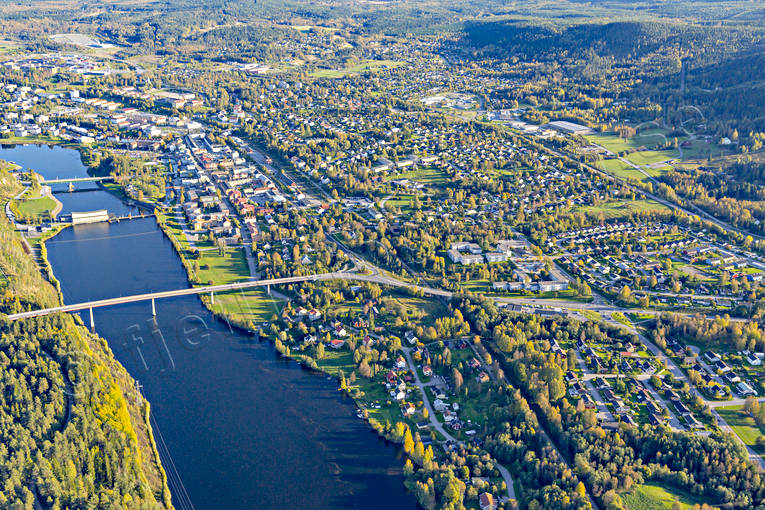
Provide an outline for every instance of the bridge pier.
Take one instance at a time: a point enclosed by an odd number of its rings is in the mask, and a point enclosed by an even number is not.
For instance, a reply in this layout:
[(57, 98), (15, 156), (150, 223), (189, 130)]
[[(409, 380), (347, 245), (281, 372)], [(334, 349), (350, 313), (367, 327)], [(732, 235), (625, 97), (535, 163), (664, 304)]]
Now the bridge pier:
[(151, 299), (152, 311), (152, 315), (155, 316), (157, 315), (156, 310), (155, 303), (155, 299), (153, 298)]
[(92, 330), (96, 329), (95, 328), (94, 318), (93, 313), (93, 307), (89, 308), (90, 324), (91, 331)]
[(266, 291), (267, 295), (268, 295), (272, 294), (270, 292), (270, 284), (267, 284), (266, 287)]
[(214, 292), (212, 291), (211, 290), (210, 295), (211, 305), (214, 305), (215, 303), (214, 296)]

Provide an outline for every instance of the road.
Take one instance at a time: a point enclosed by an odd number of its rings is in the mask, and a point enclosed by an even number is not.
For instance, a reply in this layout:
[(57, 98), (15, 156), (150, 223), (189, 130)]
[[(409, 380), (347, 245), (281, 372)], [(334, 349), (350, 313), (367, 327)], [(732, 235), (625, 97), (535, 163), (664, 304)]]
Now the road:
[(592, 397), (596, 403), (598, 410), (598, 414), (601, 418), (605, 417), (605, 421), (615, 422), (616, 420), (611, 411), (607, 408), (606, 403), (599, 391), (592, 385), (592, 380), (597, 376), (590, 371), (582, 357), (580, 352), (576, 349), (577, 362), (584, 375), (582, 382), (585, 386), (588, 392)]
[[(647, 347), (647, 348), (657, 359), (661, 360), (676, 379), (688, 383), (692, 394), (701, 398), (705, 405), (709, 407), (718, 424), (721, 429), (733, 434), (733, 437), (746, 447), (751, 460), (755, 462), (763, 469), (765, 469), (765, 460), (758, 454), (744, 443), (742, 439), (731, 429), (714, 408), (720, 405), (713, 405), (715, 402), (709, 400), (694, 386), (681, 369), (652, 342), (643, 335), (636, 331), (642, 343)], [(731, 400), (722, 405), (735, 405)]]
[[(405, 347), (401, 347), (409, 368), (413, 374), (415, 383), (422, 395), (424, 405), (428, 412), (431, 425), (444, 437), (448, 440), (461, 445), (463, 443), (452, 436), (437, 419), (435, 411), (431, 405), (425, 389), (425, 386), (421, 381), (418, 374), (416, 365), (414, 363), (411, 356), (411, 348)], [(508, 470), (500, 464), (495, 459), (495, 463), (502, 476), (507, 488), (509, 499), (517, 499), (512, 478)]]

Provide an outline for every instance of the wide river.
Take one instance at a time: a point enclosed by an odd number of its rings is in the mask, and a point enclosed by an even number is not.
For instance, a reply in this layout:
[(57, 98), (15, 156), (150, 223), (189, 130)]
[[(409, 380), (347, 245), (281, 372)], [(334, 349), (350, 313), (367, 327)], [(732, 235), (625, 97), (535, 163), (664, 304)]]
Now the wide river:
[[(152, 409), (152, 422), (176, 508), (217, 509), (414, 509), (418, 507), (403, 485), (401, 451), (381, 440), (356, 415), (352, 400), (341, 397), (336, 382), (279, 357), (270, 343), (231, 329), (215, 318), (192, 296), (158, 301), (155, 319), (147, 302), (95, 310), (95, 330), (107, 340), (116, 357), (140, 383)], [(185, 271), (175, 251), (151, 217), (110, 224), (83, 225), (66, 229), (47, 243), (50, 263), (61, 284), (65, 303), (188, 287)], [(57, 147), (20, 146), (0, 148), (0, 158), (35, 170), (47, 178), (86, 176), (86, 171), (76, 151)], [(58, 194), (66, 212), (108, 208), (110, 213), (128, 213), (131, 209), (106, 191)]]

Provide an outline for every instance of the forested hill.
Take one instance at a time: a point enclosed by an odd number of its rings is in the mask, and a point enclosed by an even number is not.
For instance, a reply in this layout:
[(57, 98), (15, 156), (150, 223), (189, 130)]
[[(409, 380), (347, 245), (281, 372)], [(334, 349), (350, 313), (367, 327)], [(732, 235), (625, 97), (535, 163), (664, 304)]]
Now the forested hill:
[[(545, 64), (545, 69), (556, 69), (567, 78), (565, 86), (574, 89), (568, 94), (574, 98), (581, 92), (590, 94), (592, 86), (601, 95), (642, 104), (655, 103), (660, 110), (672, 112), (685, 105), (694, 105), (716, 132), (733, 131), (758, 133), (765, 131), (765, 83), (762, 72), (765, 61), (765, 26), (761, 23), (742, 23), (732, 24), (666, 21), (623, 21), (575, 23), (553, 23), (538, 19), (533, 21), (508, 20), (485, 22), (474, 21), (466, 23), (464, 31), (453, 44), (445, 45), (447, 51), (457, 50), (467, 61), (486, 58), (501, 62), (519, 61), (534, 64)], [(681, 72), (684, 63), (686, 68), (684, 81)]]
[[(56, 290), (43, 277), (4, 215), (0, 215), (0, 301), (0, 466), (3, 484), (0, 488), (0, 508), (41, 508), (156, 509), (171, 508), (165, 477), (150, 439), (147, 404), (135, 394), (132, 380), (123, 367), (115, 361), (105, 341), (91, 334), (69, 315), (59, 314), (11, 323), (3, 319), (4, 314), (58, 302)], [(0, 161), (0, 205), (19, 191), (14, 181), (3, 169)]]
[(607, 23), (551, 24), (540, 22), (497, 21), (493, 22), (470, 22), (466, 24), (462, 44), (480, 51), (515, 56), (522, 59), (551, 60), (579, 59), (592, 55), (617, 59), (638, 59), (656, 54), (690, 59), (696, 67), (719, 61), (725, 57), (756, 48), (765, 42), (765, 29), (754, 27), (705, 26), (685, 23), (650, 21), (616, 21)]

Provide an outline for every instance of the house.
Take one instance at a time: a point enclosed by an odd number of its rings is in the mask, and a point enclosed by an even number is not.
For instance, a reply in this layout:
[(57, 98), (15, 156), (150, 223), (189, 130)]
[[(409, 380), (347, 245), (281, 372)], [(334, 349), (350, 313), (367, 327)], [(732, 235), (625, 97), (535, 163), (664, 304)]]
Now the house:
[(481, 510), (496, 510), (497, 506), (495, 502), (494, 497), (492, 494), (484, 492), (479, 495), (479, 505)]
[(568, 281), (542, 281), (537, 284), (540, 292), (544, 292), (561, 291), (568, 289)]
[(586, 391), (585, 387), (579, 382), (578, 381), (573, 384), (569, 390), (569, 395), (573, 398), (583, 395)]
[(707, 351), (709, 352), (704, 353), (704, 357), (706, 358), (709, 363), (715, 363), (721, 360), (721, 359), (720, 355), (712, 351)]
[(490, 379), (487, 373), (483, 371), (481, 371), (478, 376), (477, 378), (480, 383), (484, 383), (489, 382)]
[(424, 375), (427, 377), (430, 377), (434, 374), (430, 365), (425, 365), (422, 370)]
[(746, 359), (749, 364), (755, 366), (760, 366), (762, 365), (763, 357), (758, 353), (754, 354), (750, 353), (751, 354), (747, 354)]
[(414, 344), (416, 343), (418, 339), (415, 335), (413, 331), (410, 330), (405, 332), (405, 338), (410, 344)]
[(397, 379), (397, 375), (392, 371), (389, 371), (385, 376), (388, 383), (393, 384), (395, 383)]
[(347, 336), (347, 332), (342, 324), (337, 324), (339, 325), (335, 325), (334, 330), (336, 336), (341, 337)]
[(583, 402), (586, 409), (594, 409), (598, 408), (594, 400), (589, 393), (584, 393), (580, 396), (582, 396), (582, 402)]
[(729, 366), (722, 360), (718, 360), (714, 365), (715, 369), (721, 371), (719, 372), (725, 373), (731, 370)]
[(401, 411), (403, 416), (412, 416), (415, 412), (415, 405), (410, 402), (406, 402), (408, 403), (404, 403), (401, 407)]
[(396, 360), (395, 364), (395, 368), (400, 369), (404, 369), (407, 367), (407, 363), (403, 356), (399, 356)]
[(335, 349), (339, 349), (344, 346), (345, 342), (344, 340), (340, 339), (332, 339), (330, 342), (330, 346)]
[(490, 263), (497, 262), (503, 262), (508, 260), (508, 255), (504, 253), (494, 252), (487, 252), (485, 255), (486, 261)]
[(742, 396), (750, 396), (748, 395), (756, 396), (757, 392), (746, 382), (742, 382), (738, 383), (737, 388), (739, 392)]
[(310, 335), (310, 334), (304, 336), (303, 342), (308, 345), (313, 344), (317, 341), (317, 337), (314, 335)]
[(321, 312), (314, 308), (310, 311), (308, 313), (308, 318), (312, 321), (314, 321), (319, 320), (322, 316)]

